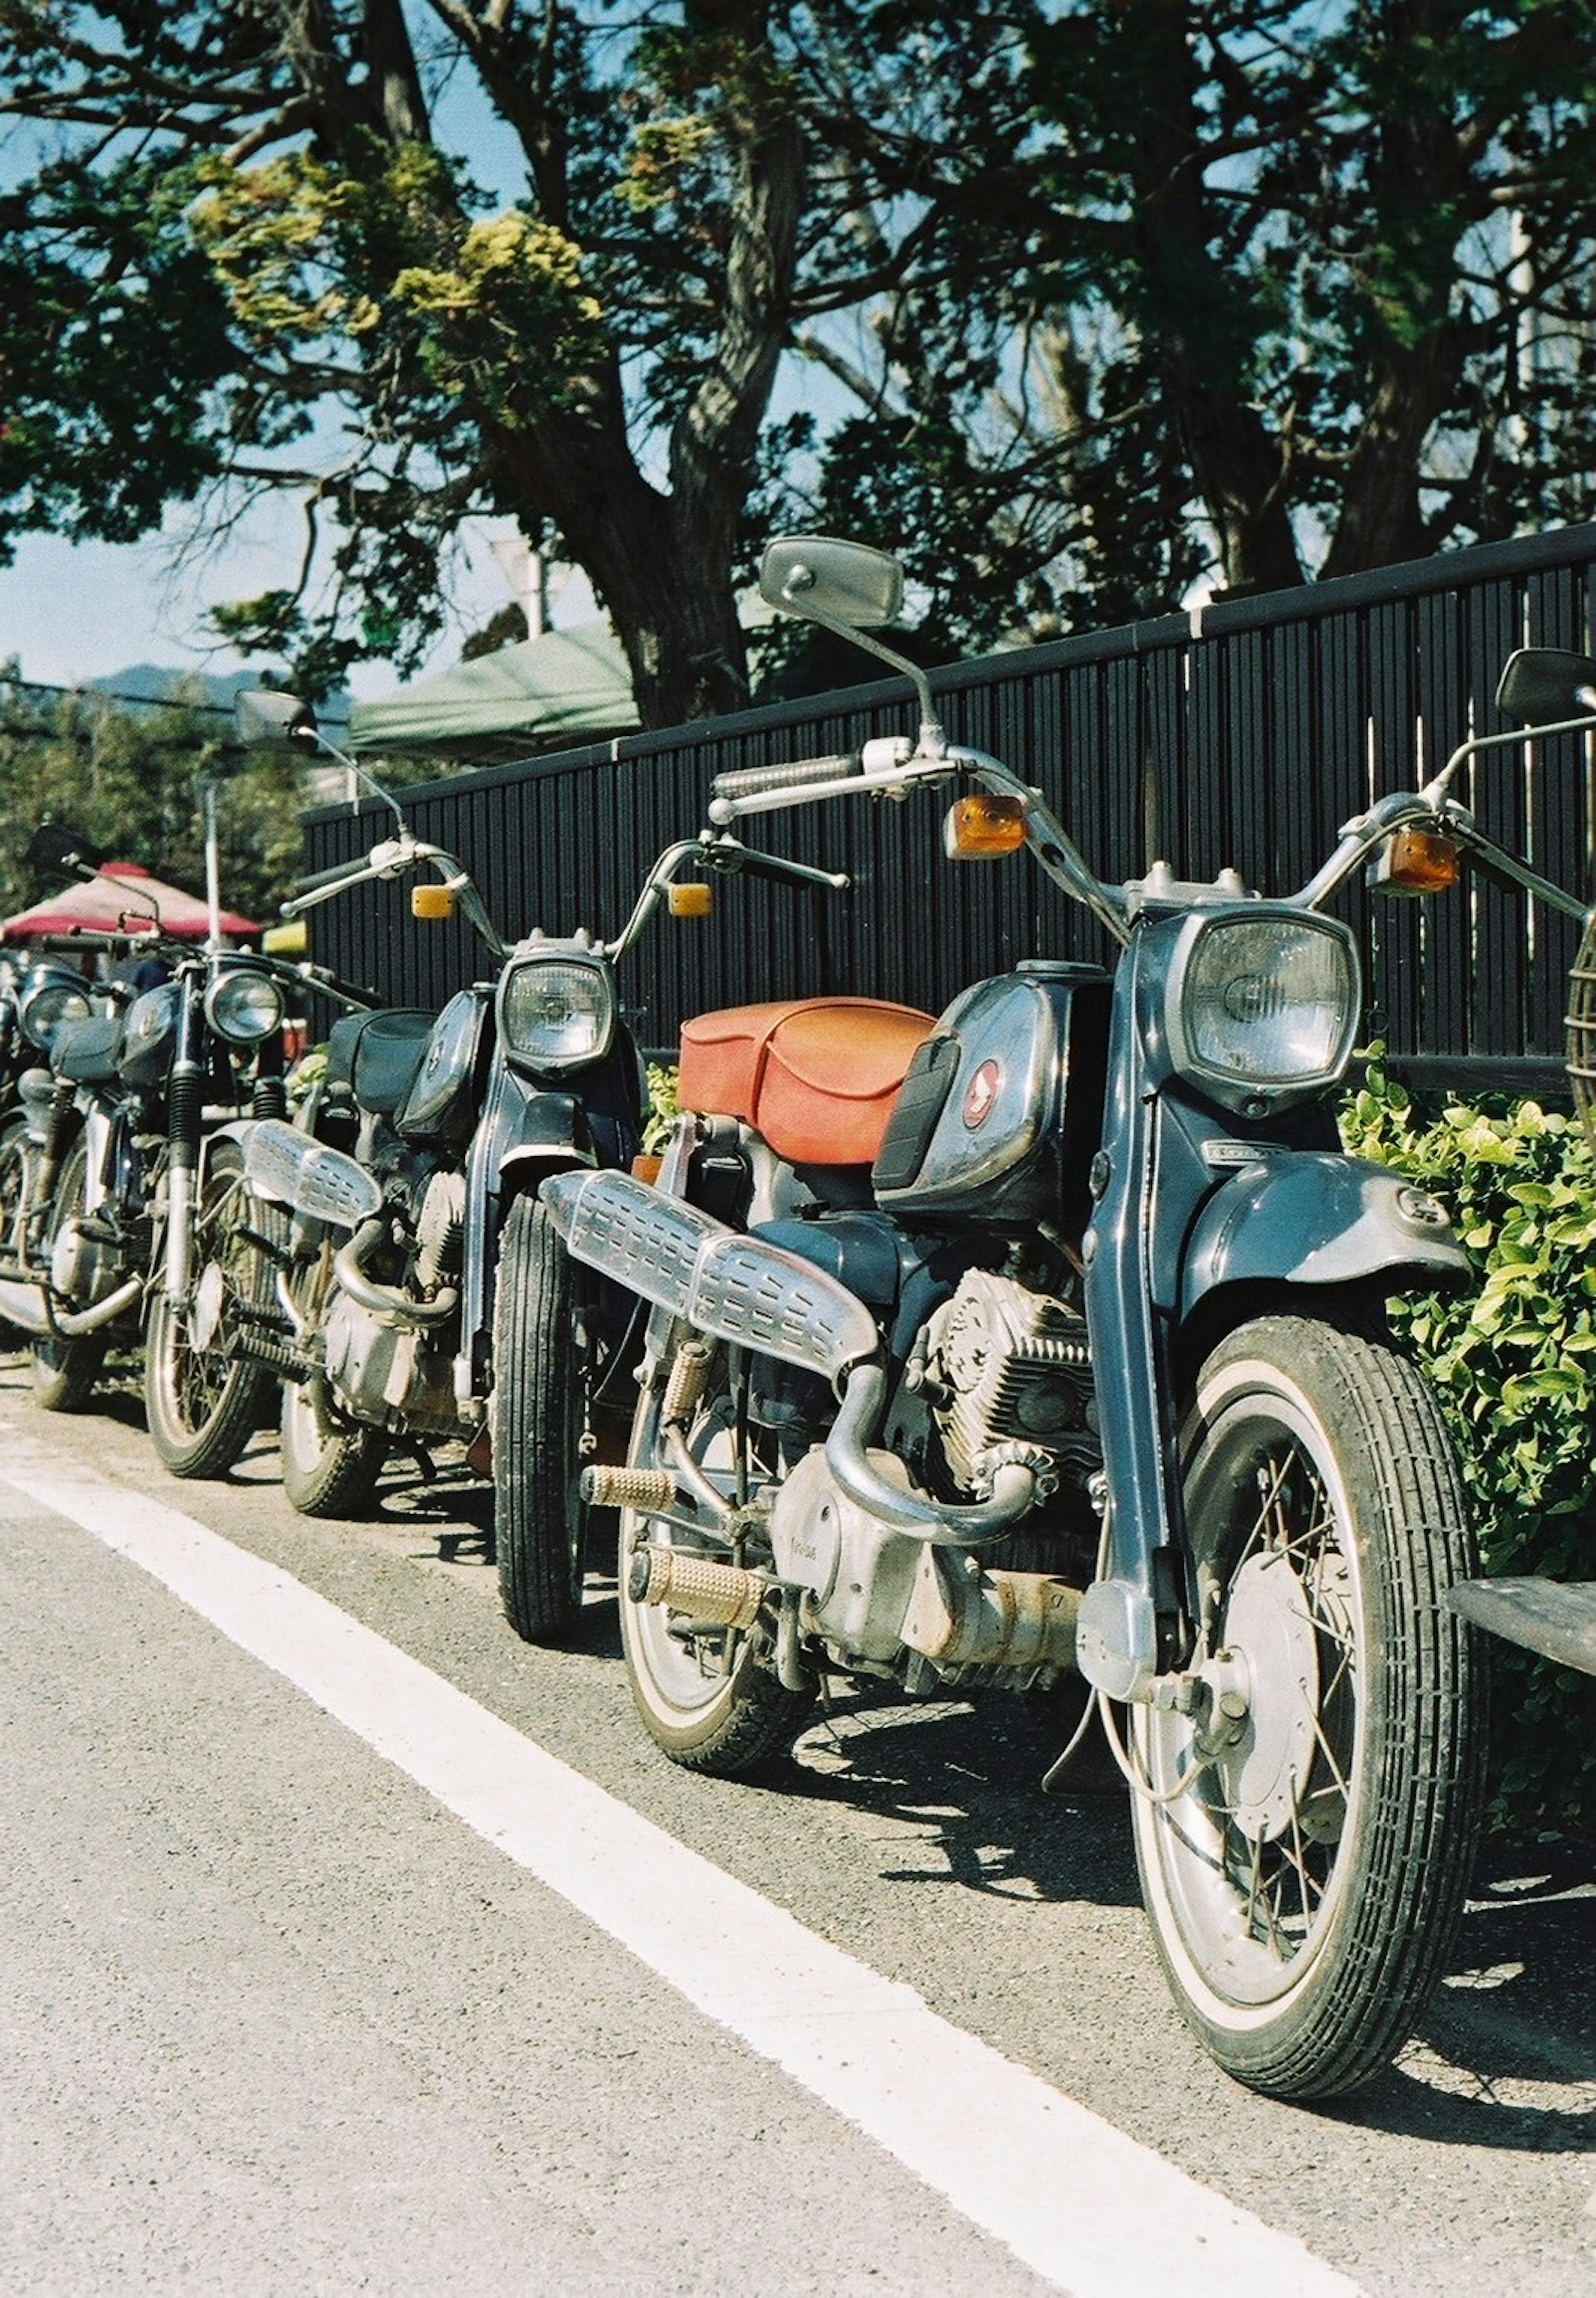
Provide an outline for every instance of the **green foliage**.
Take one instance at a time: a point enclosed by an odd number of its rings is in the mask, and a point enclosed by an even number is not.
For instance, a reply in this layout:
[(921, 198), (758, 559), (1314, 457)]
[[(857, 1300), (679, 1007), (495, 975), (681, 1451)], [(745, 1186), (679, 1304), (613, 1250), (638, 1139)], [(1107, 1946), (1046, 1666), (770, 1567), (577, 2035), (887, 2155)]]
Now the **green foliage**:
[(647, 1070), (649, 1103), (642, 1137), (643, 1153), (658, 1155), (662, 1151), (679, 1111), (677, 1095), (678, 1073), (674, 1065), (650, 1063)]
[[(1393, 1302), (1393, 1319), (1438, 1392), (1462, 1453), (1489, 1574), (1596, 1580), (1596, 1146), (1577, 1121), (1528, 1101), (1490, 1112), (1454, 1103), (1426, 1113), (1378, 1065), (1378, 1049), (1366, 1081), (1342, 1112), (1346, 1146), (1402, 1173), (1447, 1203), (1480, 1279), (1464, 1294)], [(1591, 1828), (1596, 1822), (1596, 1681), (1501, 1644), (1493, 1646), (1495, 1816), (1509, 1827)]]
[[(195, 777), (219, 760), (215, 715), (178, 705), (133, 712), (91, 695), (66, 695), (46, 707), (35, 707), (28, 689), (9, 689), (0, 715), (0, 916), (61, 889), (61, 880), (43, 880), (28, 870), (22, 857), (32, 831), (45, 818), (78, 830), (117, 861), (132, 862), (202, 897), (205, 888), (203, 826)], [(302, 867), (300, 772), (294, 761), (261, 754), (241, 776), (218, 783), (216, 799), (222, 905), (264, 923), (271, 919)]]

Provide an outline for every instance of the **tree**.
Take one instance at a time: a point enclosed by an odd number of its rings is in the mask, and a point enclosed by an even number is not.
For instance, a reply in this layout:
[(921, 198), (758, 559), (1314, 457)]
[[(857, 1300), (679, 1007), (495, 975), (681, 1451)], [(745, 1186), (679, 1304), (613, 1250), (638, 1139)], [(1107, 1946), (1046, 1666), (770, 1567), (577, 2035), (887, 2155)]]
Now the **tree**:
[[(0, 682), (0, 915), (6, 915), (61, 888), (61, 880), (41, 880), (22, 858), (32, 831), (46, 817), (80, 832), (113, 859), (135, 863), (199, 896), (205, 889), (203, 833), (197, 777), (220, 764), (216, 714), (181, 703), (130, 711), (92, 693), (61, 694)], [(259, 755), (239, 777), (218, 787), (216, 803), (222, 905), (267, 923), (302, 868), (302, 769), (291, 757)]]
[[(222, 625), (239, 642), (293, 649), (323, 680), (360, 651), (409, 660), (437, 620), (437, 552), (469, 512), (506, 513), (585, 566), (616, 620), (646, 721), (679, 720), (745, 697), (732, 578), (740, 514), (756, 476), (759, 430), (789, 322), (804, 193), (803, 141), (772, 40), (769, 0), (705, 0), (631, 16), (617, 5), (484, 0), (228, 0), (156, 9), (133, 0), (92, 8), (12, 0), (0, 11), (0, 77), (9, 111), (37, 124), (40, 161), (0, 207), (0, 271), (26, 319), (9, 351), (0, 488), (11, 531), (47, 522), (74, 533), (124, 537), (145, 531), (163, 506), (216, 487), (301, 487), (311, 522), (332, 523), (335, 599), (315, 629), (301, 588), (241, 605)], [(434, 116), (456, 74), (475, 80), (475, 120), (513, 149), (514, 197), (474, 177)]]
[[(1596, 272), (1596, 214), (1588, 155), (1596, 72), (1596, 10), (1588, 0), (973, 0), (928, 31), (921, 11), (887, 0), (866, 13), (880, 56), (921, 28), (919, 103), (883, 108), (880, 76), (837, 70), (831, 129), (889, 195), (918, 201), (930, 223), (920, 274), (876, 320), (881, 360), (858, 393), (899, 416), (904, 443), (929, 475), (1007, 393), (1009, 453), (1038, 434), (1075, 518), (1061, 522), (1062, 574), (1111, 606), (1191, 568), (1191, 543), (1205, 530), (1220, 582), (1236, 590), (1290, 586), (1587, 514), (1596, 368), (1589, 310)], [(887, 494), (893, 483), (881, 464), (840, 489), (846, 500)]]
[(1170, 608), (1205, 567), (1228, 588), (1278, 586), (1582, 514), (1596, 411), (1587, 292), (1596, 271), (1596, 197), (1583, 165), (1596, 70), (1595, 0), (0, 0), (0, 111), (28, 128), (13, 188), (0, 199), (0, 276), (12, 318), (0, 367), (0, 540), (35, 525), (125, 539), (186, 500), (222, 522), (249, 488), (298, 486), (335, 583), (320, 608), (310, 578), (222, 616), (228, 636), (289, 653), (319, 682), (361, 652), (409, 665), (438, 619), (439, 553), (468, 515), (491, 511), (584, 567), (617, 624), (645, 723), (674, 722), (740, 703), (748, 690), (733, 596), (761, 525), (816, 522), (903, 547), (925, 599), (924, 650)]

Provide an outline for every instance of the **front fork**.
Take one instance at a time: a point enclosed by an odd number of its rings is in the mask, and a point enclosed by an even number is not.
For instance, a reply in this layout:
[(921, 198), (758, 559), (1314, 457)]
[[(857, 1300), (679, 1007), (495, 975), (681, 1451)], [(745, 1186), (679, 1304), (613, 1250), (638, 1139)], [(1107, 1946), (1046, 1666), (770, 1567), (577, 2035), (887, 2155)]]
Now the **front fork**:
[(162, 1276), (164, 1295), (174, 1310), (186, 1305), (192, 1277), (193, 1236), (200, 1160), (204, 1087), (203, 1017), (194, 983), (185, 979), (178, 1037), (178, 1050), (168, 1082), (168, 1154), (166, 1181), (166, 1219)]
[(1107, 1530), (1107, 1567), (1083, 1598), (1077, 1630), (1077, 1659), (1081, 1675), (1116, 1701), (1154, 1699), (1160, 1678), (1190, 1649), (1192, 1625), (1183, 1559), (1187, 1554), (1167, 1321), (1156, 1309), (1155, 1254), (1178, 1250), (1186, 1219), (1175, 1220), (1159, 1192), (1159, 1100), (1143, 1058), (1139, 988), (1141, 943), (1137, 939), (1122, 962), (1114, 1000), (1103, 1145), (1091, 1170), (1096, 1208), (1084, 1238), (1084, 1294), (1102, 1420)]

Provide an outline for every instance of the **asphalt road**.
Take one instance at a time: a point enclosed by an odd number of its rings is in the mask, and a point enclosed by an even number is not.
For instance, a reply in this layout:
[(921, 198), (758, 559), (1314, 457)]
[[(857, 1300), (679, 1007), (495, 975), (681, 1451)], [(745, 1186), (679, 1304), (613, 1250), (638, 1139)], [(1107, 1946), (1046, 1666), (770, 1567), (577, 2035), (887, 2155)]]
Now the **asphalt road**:
[(37, 1414), (19, 1363), (0, 1361), (0, 2293), (62, 2298), (161, 2290), (234, 2294), (767, 2294), (1100, 2292), (1111, 2298), (1236, 2281), (1283, 2293), (1585, 2298), (1596, 2284), (1596, 1881), (1583, 1854), (1485, 1858), (1455, 1963), (1420, 2034), (1391, 2072), (1353, 2100), (1314, 2111), (1259, 2101), (1212, 2069), (1169, 2004), (1140, 1914), (1121, 1788), (1089, 1754), (1058, 1799), (1037, 1792), (1058, 1740), (1057, 1716), (1018, 1704), (847, 1702), (806, 1733), (790, 1772), (762, 1786), (696, 1781), (657, 1756), (630, 1711), (611, 1585), (595, 1582), (577, 1648), (534, 1653), (504, 1626), (483, 1537), (489, 1496), (460, 1471), (391, 1470), (371, 1523), (318, 1525), (287, 1509), (264, 1436), (225, 1484), (178, 1484), (155, 1464), (128, 1381), (70, 1421)]

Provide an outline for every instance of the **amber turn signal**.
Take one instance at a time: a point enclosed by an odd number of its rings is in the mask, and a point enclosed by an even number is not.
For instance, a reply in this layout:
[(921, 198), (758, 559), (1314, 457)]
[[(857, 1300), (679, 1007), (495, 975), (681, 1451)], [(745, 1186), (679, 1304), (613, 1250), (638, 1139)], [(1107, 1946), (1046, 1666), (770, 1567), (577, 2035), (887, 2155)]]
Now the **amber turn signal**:
[(410, 892), (411, 916), (418, 921), (436, 921), (451, 919), (454, 913), (454, 893), (449, 886), (439, 884), (425, 884), (413, 887)]
[(1460, 852), (1453, 841), (1433, 832), (1410, 828), (1395, 833), (1383, 847), (1371, 873), (1371, 885), (1390, 893), (1424, 896), (1445, 891), (1457, 882), (1460, 872)]
[(670, 886), (667, 896), (669, 913), (676, 917), (703, 917), (712, 913), (714, 906), (714, 886), (707, 881), (690, 880)]
[(999, 856), (1018, 850), (1025, 842), (1026, 814), (1022, 799), (977, 793), (956, 800), (950, 809), (945, 822), (945, 848), (949, 858), (977, 859)]

